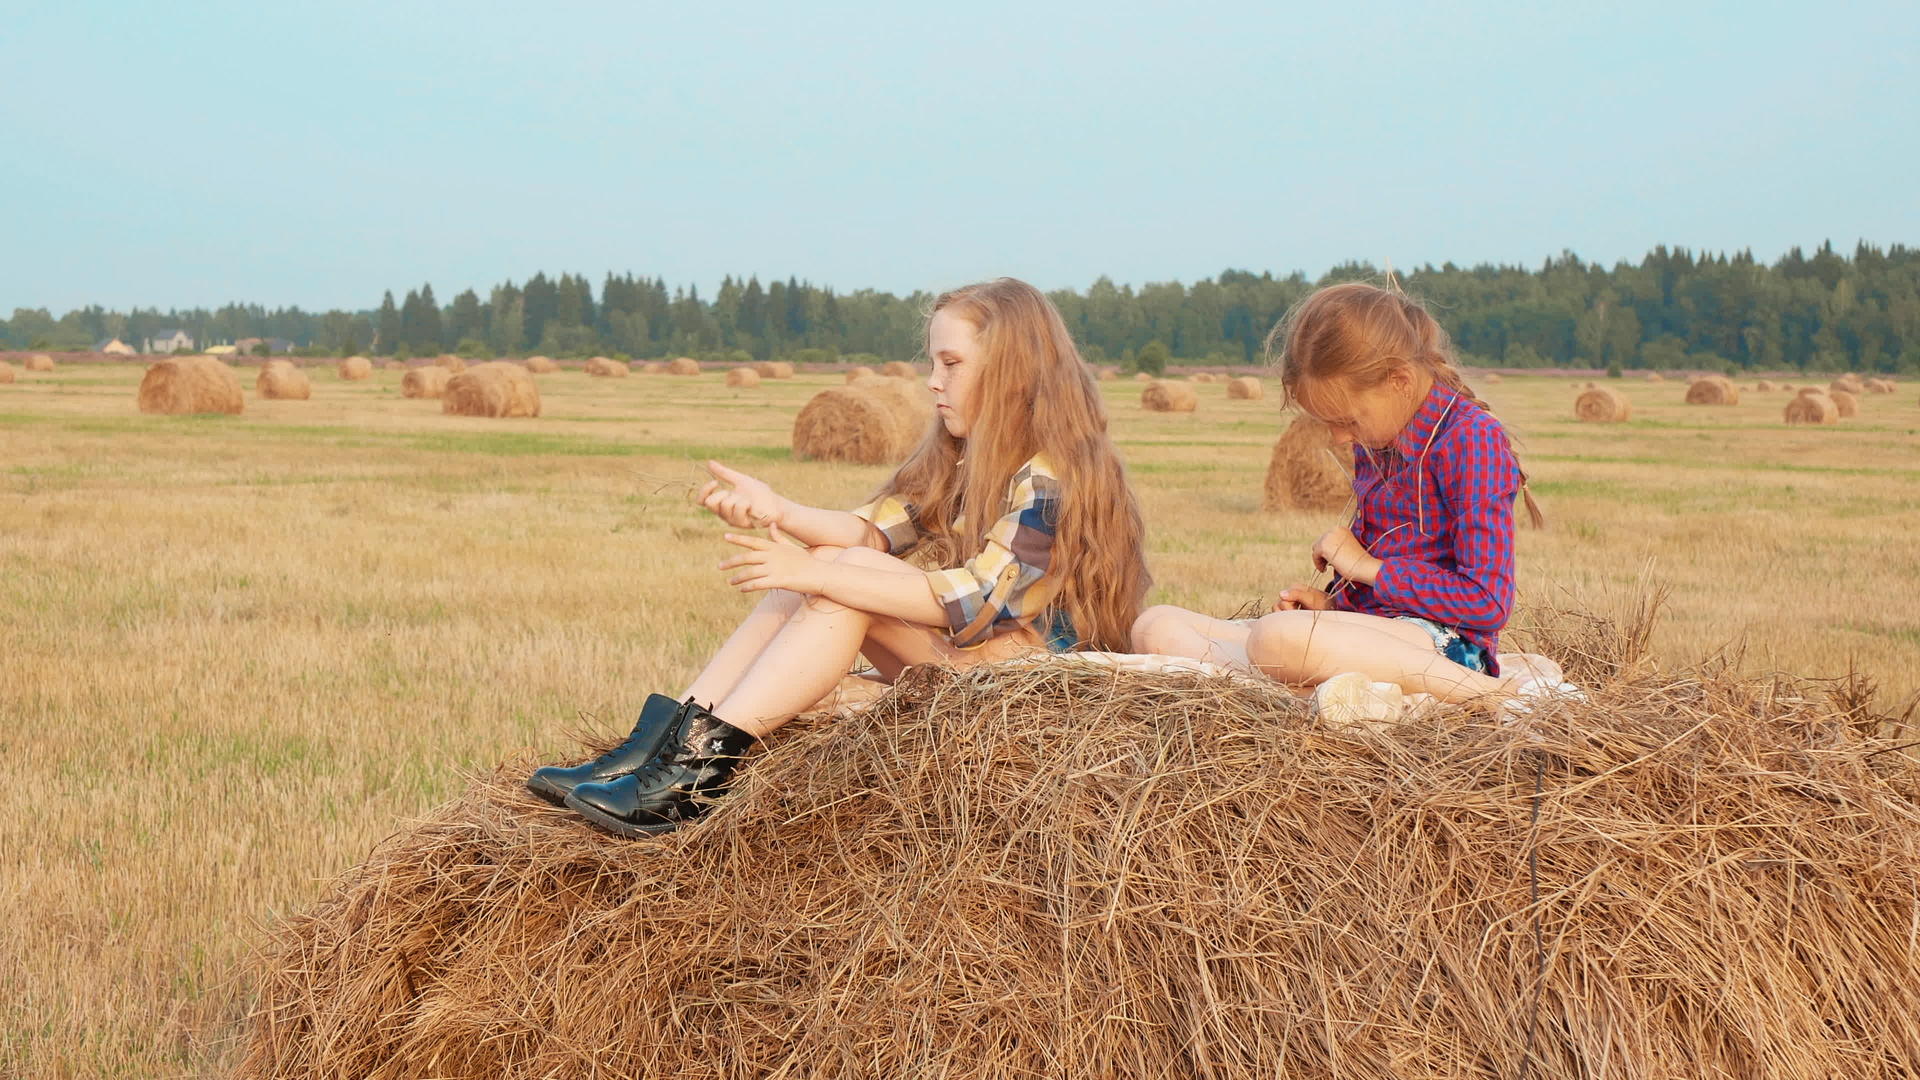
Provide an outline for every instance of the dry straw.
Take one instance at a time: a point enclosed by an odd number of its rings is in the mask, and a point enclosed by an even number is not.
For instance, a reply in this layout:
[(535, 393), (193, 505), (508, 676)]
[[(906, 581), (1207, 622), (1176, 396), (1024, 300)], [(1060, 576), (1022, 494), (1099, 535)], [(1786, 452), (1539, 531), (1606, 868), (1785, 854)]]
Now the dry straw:
[(1833, 402), (1840, 418), (1850, 418), (1858, 415), (1858, 398), (1856, 394), (1845, 390), (1834, 389), (1829, 391), (1829, 395)]
[(600, 377), (625, 378), (630, 372), (626, 365), (603, 356), (596, 356), (589, 359), (584, 366), (584, 370), (589, 376)]
[(437, 357), (434, 361), (434, 365), (452, 372), (457, 373), (466, 370), (467, 365), (464, 359), (456, 355), (444, 354)]
[(555, 373), (560, 370), (559, 365), (549, 357), (542, 355), (535, 355), (527, 359), (524, 365), (529, 372), (536, 374), (548, 374)]
[(1631, 417), (1631, 404), (1625, 395), (1611, 388), (1590, 385), (1576, 399), (1574, 407), (1575, 416), (1582, 421), (1595, 422), (1625, 422)]
[(692, 358), (680, 357), (671, 361), (667, 369), (669, 374), (681, 376), (691, 376), (700, 374), (700, 364)]
[(1882, 1080), (1920, 1075), (1920, 766), (1879, 735), (1851, 689), (1695, 673), (1663, 675), (1553, 646), (1592, 695), (1508, 725), (1465, 710), (1379, 732), (1324, 727), (1279, 686), (1191, 675), (1120, 673), (1067, 659), (958, 671), (920, 666), (866, 711), (798, 727), (748, 763), (733, 794), (699, 825), (645, 842), (615, 839), (525, 793), (518, 759), (389, 839), (278, 928), (264, 955), (239, 1078), (300, 1077), (904, 1077), (1141, 1080), (1175, 1077), (1835, 1077)]
[(449, 415), (501, 418), (506, 417), (539, 417), (541, 409), (540, 395), (532, 374), (519, 364), (506, 361), (494, 361), (477, 365), (449, 378), (442, 396), (442, 412)]
[(847, 370), (844, 374), (844, 382), (850, 384), (862, 378), (872, 377), (876, 374), (873, 368), (863, 365), (858, 365)]
[(759, 386), (763, 375), (754, 368), (746, 367), (730, 369), (725, 376), (725, 386), (732, 387), (750, 388)]
[(911, 379), (915, 378), (918, 373), (914, 365), (903, 361), (886, 361), (880, 368), (880, 374), (884, 376)]
[(933, 413), (931, 401), (923, 389), (912, 381), (877, 375), (839, 387), (823, 390), (810, 399), (794, 419), (791, 448), (796, 459), (872, 464), (889, 464), (905, 459), (930, 424)]
[(233, 370), (217, 358), (202, 355), (174, 357), (162, 360), (148, 367), (137, 390), (136, 404), (141, 412), (162, 414), (243, 413), (244, 397), (240, 381)]
[(1737, 405), (1739, 400), (1738, 390), (1728, 377), (1717, 375), (1707, 375), (1694, 380), (1688, 387), (1685, 397), (1686, 404), (1709, 405)]
[(438, 366), (425, 366), (409, 369), (404, 375), (401, 384), (402, 396), (408, 398), (438, 398), (442, 397), (452, 373), (446, 369)]
[(1856, 374), (1848, 373), (1835, 378), (1829, 385), (1829, 392), (1836, 391), (1842, 391), (1857, 395), (1864, 392), (1864, 386), (1860, 378)]
[(1143, 389), (1140, 402), (1146, 410), (1156, 412), (1194, 412), (1197, 407), (1197, 393), (1190, 384), (1184, 382), (1155, 380)]
[(43, 353), (37, 353), (28, 356), (23, 363), (24, 370), (28, 372), (49, 372), (54, 370), (54, 360), (50, 355)]
[(1228, 399), (1251, 400), (1262, 400), (1264, 396), (1264, 387), (1259, 379), (1251, 376), (1229, 378), (1226, 383)]
[(1275, 442), (1264, 481), (1263, 510), (1329, 510), (1343, 508), (1352, 496), (1352, 477), (1346, 465), (1351, 455), (1334, 442), (1328, 424), (1299, 413)]
[(1787, 424), (1830, 424), (1838, 421), (1839, 411), (1832, 398), (1825, 392), (1809, 388), (1793, 396), (1786, 405), (1782, 415)]
[(368, 379), (372, 373), (372, 365), (368, 358), (363, 356), (350, 356), (340, 360), (336, 366), (336, 371), (339, 378), (343, 380), (354, 381)]
[(309, 376), (290, 361), (283, 359), (274, 359), (262, 365), (256, 379), (256, 394), (264, 399), (308, 400), (311, 396), (311, 382)]

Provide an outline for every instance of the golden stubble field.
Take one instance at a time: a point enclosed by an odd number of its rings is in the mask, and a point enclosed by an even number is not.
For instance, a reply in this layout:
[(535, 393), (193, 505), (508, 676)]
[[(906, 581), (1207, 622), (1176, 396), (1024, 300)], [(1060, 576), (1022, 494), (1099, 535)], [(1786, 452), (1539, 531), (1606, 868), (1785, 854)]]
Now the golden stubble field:
[[(316, 365), (312, 401), (259, 401), (249, 387), (244, 417), (145, 418), (132, 407), (141, 366), (65, 367), (0, 387), (0, 926), (0, 1076), (203, 1076), (228, 1064), (249, 996), (243, 970), (263, 924), (304, 903), (398, 824), (458, 792), (466, 774), (508, 758), (564, 758), (581, 730), (623, 731), (647, 692), (676, 692), (747, 606), (712, 568), (724, 554), (715, 525), (683, 501), (704, 457), (718, 456), (805, 501), (852, 506), (885, 470), (791, 462), (786, 445), (794, 411), (837, 373), (729, 390), (721, 373), (592, 380), (575, 371), (540, 377), (546, 415), (530, 422), (444, 418), (437, 402), (401, 399), (396, 371), (348, 384)], [(1674, 667), (1725, 653), (1743, 668), (1827, 676), (1866, 671), (1894, 710), (1920, 686), (1920, 410), (1912, 387), (1863, 399), (1861, 416), (1821, 430), (1781, 425), (1786, 395), (1746, 392), (1737, 407), (1686, 407), (1683, 383), (1608, 382), (1632, 398), (1633, 423), (1589, 426), (1572, 420), (1573, 380), (1535, 376), (1481, 389), (1517, 433), (1550, 529), (1520, 534), (1521, 602), (1617, 610), (1660, 583), (1672, 591), (1654, 649)], [(1155, 599), (1226, 613), (1310, 575), (1305, 546), (1338, 516), (1262, 514), (1260, 480), (1281, 421), (1274, 401), (1228, 401), (1223, 384), (1200, 385), (1197, 414), (1145, 414), (1135, 382), (1103, 384), (1149, 523)]]

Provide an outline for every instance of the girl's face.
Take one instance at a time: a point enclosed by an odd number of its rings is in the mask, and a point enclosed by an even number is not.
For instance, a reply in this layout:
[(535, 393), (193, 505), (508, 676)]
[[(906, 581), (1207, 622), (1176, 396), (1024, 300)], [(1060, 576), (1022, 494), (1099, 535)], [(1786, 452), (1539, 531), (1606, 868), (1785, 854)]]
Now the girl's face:
[(1381, 383), (1366, 389), (1356, 389), (1345, 379), (1335, 378), (1304, 388), (1299, 398), (1303, 411), (1328, 424), (1335, 443), (1357, 443), (1372, 450), (1383, 450), (1390, 446), (1415, 415), (1431, 386), (1431, 378), (1421, 379), (1410, 369), (1398, 368)]
[(938, 414), (948, 433), (962, 440), (970, 433), (973, 416), (972, 396), (985, 363), (978, 328), (951, 308), (943, 308), (932, 316), (928, 329), (928, 350), (931, 362), (931, 370), (927, 385), (933, 396)]

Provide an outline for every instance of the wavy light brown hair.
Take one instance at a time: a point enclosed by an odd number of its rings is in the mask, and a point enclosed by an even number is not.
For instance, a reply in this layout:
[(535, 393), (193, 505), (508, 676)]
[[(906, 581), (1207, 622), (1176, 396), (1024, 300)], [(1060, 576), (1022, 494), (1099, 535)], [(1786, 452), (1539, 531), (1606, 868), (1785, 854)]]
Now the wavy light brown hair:
[[(1424, 370), (1435, 382), (1491, 414), (1492, 410), (1468, 385), (1457, 365), (1449, 335), (1423, 304), (1397, 289), (1349, 281), (1319, 289), (1291, 308), (1265, 340), (1269, 362), (1279, 370), (1283, 407), (1296, 406), (1311, 414), (1315, 411), (1301, 400), (1304, 393), (1322, 401), (1328, 396), (1373, 389), (1399, 369)], [(1530, 524), (1540, 528), (1545, 521), (1528, 488), (1523, 469), (1521, 494)], [(1508, 448), (1517, 453), (1507, 433)]]
[(1151, 580), (1145, 567), (1143, 518), (1108, 430), (1107, 416), (1095, 382), (1054, 305), (1034, 287), (1016, 279), (1002, 278), (949, 291), (936, 298), (926, 318), (949, 308), (976, 328), (984, 363), (971, 397), (970, 438), (955, 439), (936, 417), (916, 449), (880, 490), (916, 504), (929, 557), (956, 566), (981, 552), (987, 531), (1006, 511), (1010, 478), (1031, 458), (1043, 453), (1060, 480), (1061, 504), (1047, 577), (1059, 576), (1054, 605), (1069, 612), (1083, 647), (1122, 652)]

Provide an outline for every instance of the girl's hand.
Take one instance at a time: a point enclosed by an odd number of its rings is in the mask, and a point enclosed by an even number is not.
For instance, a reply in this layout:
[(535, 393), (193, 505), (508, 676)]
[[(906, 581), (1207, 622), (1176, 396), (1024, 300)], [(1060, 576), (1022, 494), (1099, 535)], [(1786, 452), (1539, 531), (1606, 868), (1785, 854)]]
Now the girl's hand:
[(1332, 602), (1330, 597), (1325, 591), (1302, 584), (1294, 584), (1283, 590), (1273, 605), (1272, 611), (1305, 610), (1325, 611), (1332, 610)]
[(701, 487), (695, 498), (696, 502), (736, 528), (752, 529), (763, 528), (778, 524), (783, 518), (787, 502), (763, 481), (732, 469), (716, 461), (710, 460), (705, 464), (713, 478)]
[(1328, 531), (1314, 543), (1312, 555), (1316, 570), (1324, 571), (1330, 567), (1343, 578), (1371, 585), (1380, 565), (1379, 560), (1373, 558), (1367, 550), (1347, 528)]
[(722, 571), (738, 569), (743, 571), (728, 581), (743, 592), (784, 589), (808, 595), (821, 595), (825, 590), (828, 564), (816, 558), (805, 548), (786, 543), (778, 525), (770, 526), (771, 539), (727, 533), (723, 539), (747, 550), (719, 564)]

